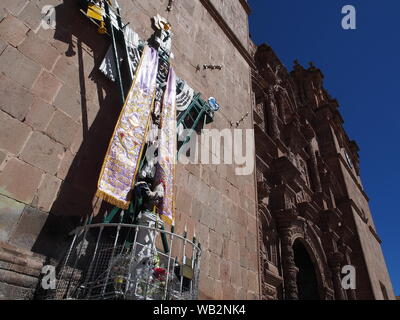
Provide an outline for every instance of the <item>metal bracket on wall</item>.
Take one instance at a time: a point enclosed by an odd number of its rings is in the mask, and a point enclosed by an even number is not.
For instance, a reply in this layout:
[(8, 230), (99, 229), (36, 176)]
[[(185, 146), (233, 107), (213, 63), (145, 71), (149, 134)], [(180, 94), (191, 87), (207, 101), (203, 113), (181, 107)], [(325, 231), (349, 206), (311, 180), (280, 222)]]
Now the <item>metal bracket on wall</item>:
[(168, 4), (167, 9), (168, 12), (172, 11), (174, 2), (176, 1), (174, 0), (169, 0)]
[(239, 121), (233, 122), (231, 119), (230, 122), (231, 127), (236, 126), (236, 128), (239, 127), (240, 124), (249, 116), (249, 112), (247, 112)]
[(209, 65), (204, 64), (203, 66), (203, 70), (222, 70), (223, 66), (221, 65), (217, 65), (207, 64)]

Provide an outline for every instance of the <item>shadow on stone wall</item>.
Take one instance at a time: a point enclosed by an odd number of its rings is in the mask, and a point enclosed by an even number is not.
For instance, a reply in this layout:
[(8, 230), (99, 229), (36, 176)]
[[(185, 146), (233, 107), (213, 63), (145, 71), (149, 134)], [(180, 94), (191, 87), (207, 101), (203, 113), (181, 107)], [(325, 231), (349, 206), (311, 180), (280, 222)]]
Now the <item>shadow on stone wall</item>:
[[(67, 235), (79, 224), (80, 218), (88, 216), (95, 210), (93, 202), (97, 186), (98, 179), (107, 148), (121, 109), (116, 85), (105, 78), (98, 70), (100, 64), (110, 44), (110, 39), (106, 36), (102, 36), (97, 33), (97, 27), (81, 14), (76, 0), (66, 0), (56, 8), (56, 20), (57, 24), (54, 38), (70, 45), (64, 55), (71, 57), (76, 57), (79, 63), (79, 75), (83, 136), (82, 144), (76, 154), (65, 180), (62, 185), (57, 198), (45, 223), (32, 249), (35, 252), (57, 260), (61, 258), (72, 237)], [(93, 123), (89, 127), (88, 118), (88, 101), (86, 93), (86, 81), (93, 81), (97, 87), (99, 110)], [(94, 67), (90, 74), (85, 74), (84, 47), (88, 47), (93, 51)], [(103, 203), (98, 212), (98, 217), (102, 217), (111, 207)]]

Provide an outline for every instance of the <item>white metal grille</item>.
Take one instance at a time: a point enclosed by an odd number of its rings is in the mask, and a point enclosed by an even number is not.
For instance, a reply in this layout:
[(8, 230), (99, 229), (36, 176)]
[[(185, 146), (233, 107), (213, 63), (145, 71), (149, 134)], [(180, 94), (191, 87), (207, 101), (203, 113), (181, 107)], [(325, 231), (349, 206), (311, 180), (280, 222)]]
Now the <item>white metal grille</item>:
[(140, 225), (103, 223), (83, 226), (79, 229), (65, 255), (64, 261), (60, 265), (57, 274), (57, 288), (47, 295), (46, 299), (90, 299), (157, 300), (196, 300), (198, 296), (198, 285), (201, 250), (199, 245), (179, 235), (160, 229), (158, 224)]

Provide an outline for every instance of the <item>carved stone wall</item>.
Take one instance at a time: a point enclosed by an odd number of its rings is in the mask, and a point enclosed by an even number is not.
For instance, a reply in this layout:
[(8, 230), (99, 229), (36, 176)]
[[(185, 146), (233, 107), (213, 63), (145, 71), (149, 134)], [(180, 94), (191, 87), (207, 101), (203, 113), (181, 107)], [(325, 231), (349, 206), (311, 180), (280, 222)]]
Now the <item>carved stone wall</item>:
[[(252, 73), (255, 102), (254, 114), (256, 131), (257, 177), (258, 210), (260, 225), (260, 266), (263, 299), (276, 299), (282, 285), (282, 299), (299, 299), (298, 266), (295, 261), (293, 247), (295, 242), (300, 242), (306, 250), (314, 268), (320, 299), (382, 299), (383, 295), (379, 285), (383, 285), (390, 293), (390, 298), (394, 297), (393, 292), (379, 242), (368, 206), (368, 199), (362, 187), (358, 169), (359, 161), (357, 144), (349, 139), (342, 126), (343, 120), (338, 111), (338, 102), (330, 97), (324, 88), (322, 72), (311, 63), (309, 68), (304, 68), (296, 61), (290, 74), (281, 63), (271, 48), (266, 45), (260, 45), (255, 53), (256, 68)], [(277, 269), (271, 270), (268, 266), (272, 263), (270, 255), (266, 254), (266, 236), (274, 224), (278, 226), (275, 232), (279, 245)], [(357, 290), (343, 290), (341, 283), (343, 265), (354, 265), (357, 273)], [(372, 262), (372, 255), (381, 257)], [(272, 272), (273, 276), (265, 276)]]
[[(47, 1), (25, 0), (7, 1), (0, 4), (0, 240), (32, 252), (59, 259), (70, 238), (68, 234), (79, 222), (80, 218), (92, 213), (102, 215), (110, 208), (95, 197), (98, 177), (107, 147), (121, 109), (117, 87), (99, 72), (98, 68), (111, 43), (110, 38), (97, 33), (97, 27), (81, 13), (76, 0), (55, 0)], [(214, 123), (206, 125), (207, 129), (231, 129), (231, 122), (238, 121), (252, 109), (251, 74), (251, 57), (248, 51), (248, 6), (245, 0), (226, 1), (194, 0), (173, 1), (172, 11), (167, 11), (169, 0), (118, 0), (123, 20), (144, 40), (148, 40), (154, 32), (151, 19), (159, 13), (172, 23), (173, 36), (172, 43), (174, 57), (172, 64), (177, 74), (205, 99), (215, 96), (222, 109), (215, 114)], [(195, 233), (203, 248), (200, 288), (200, 299), (259, 299), (259, 288), (255, 174), (237, 176), (233, 165), (210, 165), (192, 164), (178, 166), (176, 196), (177, 218), (175, 232), (182, 234), (186, 224), (189, 238)], [(46, 30), (41, 27), (42, 7), (49, 4), (55, 6), (56, 28)], [(251, 129), (253, 125), (251, 116), (240, 123), (240, 129)], [(222, 70), (203, 70), (203, 64), (222, 65)]]

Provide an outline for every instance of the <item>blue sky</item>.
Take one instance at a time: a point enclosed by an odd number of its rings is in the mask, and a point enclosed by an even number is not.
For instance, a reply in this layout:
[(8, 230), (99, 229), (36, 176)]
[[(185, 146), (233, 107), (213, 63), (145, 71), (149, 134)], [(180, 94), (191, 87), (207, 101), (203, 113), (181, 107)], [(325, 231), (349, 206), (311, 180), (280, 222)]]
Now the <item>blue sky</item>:
[[(321, 69), (325, 76), (325, 86), (332, 96), (338, 99), (345, 122), (345, 128), (351, 138), (357, 141), (361, 150), (361, 173), (365, 189), (370, 198), (370, 205), (378, 233), (383, 241), (383, 250), (396, 294), (400, 296), (400, 262), (399, 255), (400, 217), (399, 213), (400, 155), (399, 147), (400, 111), (399, 95), (400, 89), (400, 43), (398, 34), (400, 30), (400, 0), (332, 0), (328, 1), (314, 0), (248, 0), (253, 11), (250, 17), (251, 35), (256, 44), (267, 43), (272, 47), (285, 65), (291, 70), (295, 58), (306, 67), (311, 60)], [(343, 30), (341, 26), (342, 7), (346, 5), (352, 5), (356, 8), (357, 18), (357, 30)]]

